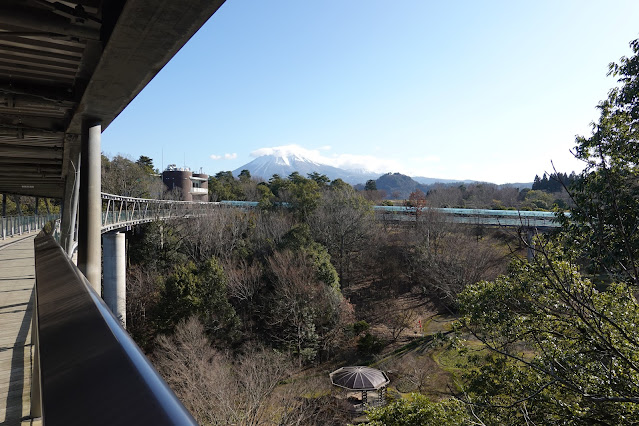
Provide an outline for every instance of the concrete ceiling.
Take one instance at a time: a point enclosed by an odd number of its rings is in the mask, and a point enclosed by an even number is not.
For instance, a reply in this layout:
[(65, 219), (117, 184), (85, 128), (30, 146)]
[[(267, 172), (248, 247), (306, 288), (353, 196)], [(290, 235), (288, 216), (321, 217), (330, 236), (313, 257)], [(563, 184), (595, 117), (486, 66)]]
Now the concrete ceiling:
[(84, 119), (99, 120), (105, 129), (220, 6), (225, 0), (1, 0), (0, 5), (0, 193), (63, 198), (65, 176), (76, 167), (71, 162), (72, 152), (79, 149), (81, 124)]

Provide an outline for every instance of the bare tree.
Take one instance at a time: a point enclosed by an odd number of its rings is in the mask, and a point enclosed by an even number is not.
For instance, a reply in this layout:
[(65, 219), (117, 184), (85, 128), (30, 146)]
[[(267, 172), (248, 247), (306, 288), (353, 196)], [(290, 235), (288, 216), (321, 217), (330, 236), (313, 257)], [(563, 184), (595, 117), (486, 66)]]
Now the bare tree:
[(386, 304), (385, 309), (384, 321), (390, 330), (393, 342), (396, 342), (404, 331), (414, 325), (417, 315), (414, 310), (403, 306), (401, 304), (396, 298), (393, 301)]
[(370, 237), (374, 231), (376, 225), (371, 204), (349, 186), (342, 189), (330, 190), (323, 193), (320, 205), (309, 219), (310, 226), (317, 240), (325, 245), (337, 265), (338, 273), (343, 286), (353, 256)]
[(160, 178), (151, 175), (141, 166), (135, 162), (121, 155), (117, 155), (110, 160), (106, 156), (102, 155), (102, 190), (105, 192), (125, 196), (145, 198), (156, 197), (158, 189), (162, 188)]
[(235, 263), (227, 263), (224, 267), (228, 280), (227, 286), (229, 297), (244, 302), (250, 303), (255, 295), (262, 285), (261, 278), (262, 271), (258, 264), (254, 263), (249, 265), (246, 260), (242, 259)]
[(298, 355), (300, 363), (315, 359), (319, 349), (332, 347), (337, 337), (334, 332), (342, 317), (341, 310), (345, 308), (342, 297), (338, 290), (319, 280), (312, 260), (306, 255), (289, 251), (281, 251), (274, 254), (267, 260), (273, 289), (264, 302), (265, 321), (269, 336), (274, 342)]
[(204, 328), (194, 317), (190, 320), (180, 323), (172, 337), (162, 336), (158, 338), (158, 347), (153, 357), (154, 364), (160, 373), (200, 424), (207, 425), (229, 424), (246, 425), (276, 424), (281, 416), (281, 407), (282, 401), (274, 396), (278, 384), (289, 377), (294, 371), (286, 356), (271, 350), (265, 350), (257, 348), (249, 349), (240, 357), (233, 359), (213, 349), (204, 332)]
[(457, 295), (468, 285), (486, 279), (492, 279), (504, 272), (504, 259), (510, 253), (496, 247), (495, 242), (490, 239), (478, 239), (461, 229), (461, 233), (456, 231), (440, 234), (436, 242), (431, 239), (429, 244), (419, 244), (411, 257), (411, 274), (414, 283), (421, 286), (426, 290), (434, 292), (447, 307), (455, 307)]
[(152, 311), (157, 304), (159, 299), (158, 273), (155, 269), (138, 265), (130, 265), (127, 269), (126, 291), (127, 293), (126, 301), (127, 325), (128, 332), (132, 335), (138, 344), (143, 347), (148, 347), (154, 337), (155, 330), (152, 324)]
[(228, 208), (220, 208), (212, 211), (206, 216), (190, 219), (189, 226), (181, 229), (184, 238), (185, 250), (194, 261), (203, 261), (215, 257), (227, 261), (233, 256), (234, 252), (240, 245), (249, 226), (249, 214), (243, 210)]
[(256, 254), (266, 255), (270, 254), (277, 245), (282, 241), (282, 237), (291, 229), (292, 224), (292, 220), (291, 216), (280, 210), (275, 211), (258, 211), (254, 212), (251, 218), (254, 225), (248, 237), (253, 248)]

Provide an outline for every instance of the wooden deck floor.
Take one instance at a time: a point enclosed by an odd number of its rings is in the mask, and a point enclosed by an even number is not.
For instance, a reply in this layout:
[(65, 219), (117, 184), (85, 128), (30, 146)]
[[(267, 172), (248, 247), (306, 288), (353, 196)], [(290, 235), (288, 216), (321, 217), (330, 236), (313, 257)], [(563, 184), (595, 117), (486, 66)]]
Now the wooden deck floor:
[(34, 424), (29, 420), (30, 406), (31, 372), (32, 353), (31, 336), (31, 323), (35, 281), (34, 258), (34, 245), (33, 240), (36, 234), (28, 235), (0, 241), (0, 424), (10, 426), (15, 425)]

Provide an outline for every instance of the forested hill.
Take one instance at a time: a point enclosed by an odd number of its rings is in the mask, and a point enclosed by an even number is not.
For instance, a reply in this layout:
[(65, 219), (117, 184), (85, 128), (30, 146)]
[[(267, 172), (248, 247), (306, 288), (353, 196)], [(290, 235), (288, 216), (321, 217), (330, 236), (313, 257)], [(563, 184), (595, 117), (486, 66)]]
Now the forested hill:
[(395, 199), (407, 199), (411, 193), (418, 189), (425, 193), (428, 193), (429, 186), (421, 184), (410, 177), (399, 173), (388, 173), (383, 175), (376, 180), (376, 189), (385, 191), (388, 197)]

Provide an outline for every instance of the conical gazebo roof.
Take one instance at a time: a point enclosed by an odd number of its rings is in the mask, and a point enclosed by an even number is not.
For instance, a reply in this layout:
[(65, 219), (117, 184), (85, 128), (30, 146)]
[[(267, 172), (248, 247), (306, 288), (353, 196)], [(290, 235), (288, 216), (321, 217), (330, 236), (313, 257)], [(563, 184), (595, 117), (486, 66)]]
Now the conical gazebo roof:
[(379, 370), (373, 368), (362, 366), (350, 366), (346, 367), (343, 367), (331, 373), (330, 376), (333, 385), (339, 386), (351, 390), (376, 390), (387, 385), (390, 381), (385, 373)]

